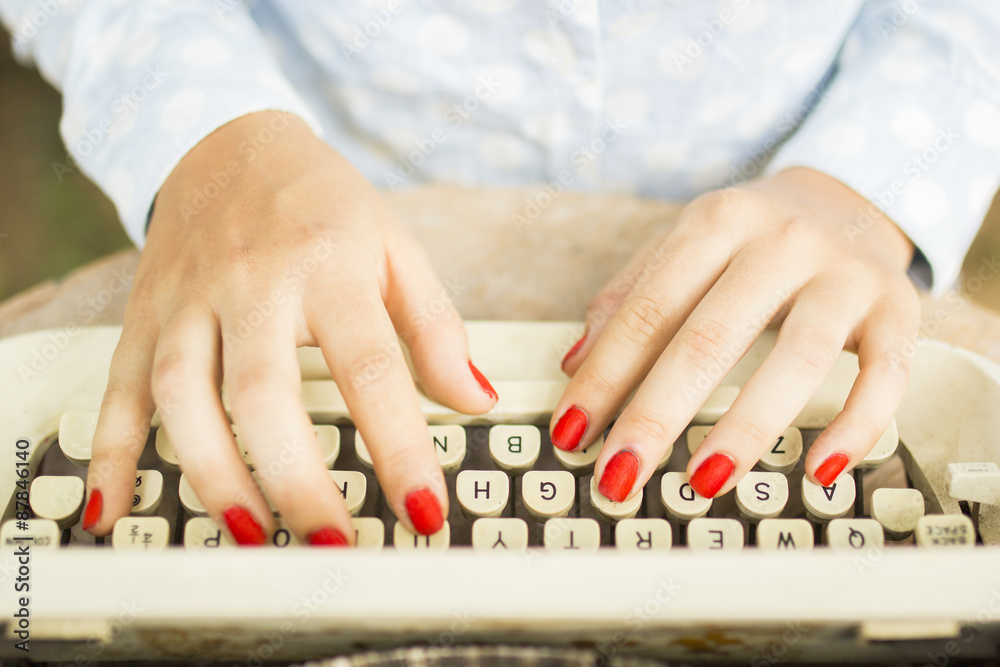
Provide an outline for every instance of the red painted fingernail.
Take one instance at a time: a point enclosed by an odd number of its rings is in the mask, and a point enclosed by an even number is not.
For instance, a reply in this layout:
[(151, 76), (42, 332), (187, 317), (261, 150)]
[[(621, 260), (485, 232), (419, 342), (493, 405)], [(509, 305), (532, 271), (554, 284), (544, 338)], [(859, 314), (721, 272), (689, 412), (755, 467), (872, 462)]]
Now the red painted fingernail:
[(483, 392), (488, 395), (491, 399), (496, 400), (498, 399), (498, 394), (483, 374), (476, 367), (470, 360), (468, 364), (474, 377), (480, 386)]
[(428, 535), (435, 533), (443, 527), (444, 519), (440, 505), (437, 498), (430, 489), (422, 488), (410, 493), (405, 500), (406, 509), (414, 528), (419, 534)]
[(261, 526), (246, 509), (234, 505), (223, 512), (223, 517), (231, 534), (239, 545), (263, 545), (267, 539)]
[(827, 458), (814, 472), (814, 477), (824, 486), (828, 486), (832, 484), (842, 472), (850, 460), (850, 456), (844, 452), (837, 452)]
[(639, 465), (639, 461), (635, 454), (628, 450), (621, 450), (611, 458), (605, 468), (597, 489), (607, 498), (615, 502), (621, 502), (626, 499), (634, 484)]
[(93, 489), (84, 514), (82, 525), (83, 530), (88, 530), (98, 523), (101, 516), (103, 505), (102, 492), (98, 489)]
[(691, 487), (702, 496), (706, 498), (713, 498), (728, 480), (735, 469), (735, 462), (729, 455), (717, 453), (712, 455), (701, 464), (689, 481)]
[(307, 538), (310, 545), (317, 546), (348, 546), (349, 544), (347, 539), (343, 533), (336, 529), (327, 527), (320, 529), (309, 534)]
[(561, 363), (561, 367), (565, 370), (565, 366), (570, 359), (579, 352), (586, 340), (587, 336), (586, 330), (583, 335), (569, 350), (564, 357)]
[(588, 416), (583, 410), (576, 406), (571, 406), (559, 419), (552, 432), (551, 439), (554, 446), (565, 451), (572, 451), (578, 446), (588, 426)]

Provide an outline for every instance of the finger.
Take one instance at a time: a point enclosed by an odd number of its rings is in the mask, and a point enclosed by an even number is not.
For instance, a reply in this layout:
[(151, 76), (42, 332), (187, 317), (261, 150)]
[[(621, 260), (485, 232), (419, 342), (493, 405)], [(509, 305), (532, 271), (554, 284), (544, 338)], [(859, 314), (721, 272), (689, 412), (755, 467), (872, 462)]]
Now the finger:
[(389, 252), (389, 287), (384, 303), (392, 323), (409, 350), (415, 374), (424, 392), (435, 401), (463, 413), (480, 414), (489, 411), (497, 401), (496, 391), (470, 359), (468, 340), (463, 322), (453, 303), (465, 287), (456, 281), (450, 281), (447, 287), (440, 282), (422, 250), (408, 234), (402, 234), (392, 238)]
[(805, 468), (810, 477), (818, 483), (827, 486), (846, 470), (850, 470), (870, 452), (889, 425), (905, 394), (912, 358), (913, 343), (919, 321), (919, 303), (914, 294), (879, 306), (863, 324), (859, 333), (858, 353), (860, 370), (843, 409), (813, 443), (806, 458)]
[(117, 519), (130, 515), (135, 486), (137, 464), (147, 440), (154, 407), (150, 387), (150, 374), (158, 329), (154, 323), (133, 318), (125, 323), (110, 365), (107, 389), (104, 394), (93, 442), (92, 457), (88, 467), (87, 480), (88, 497), (82, 527), (96, 536), (105, 536), (111, 532)]
[(562, 361), (562, 370), (571, 376), (577, 371), (610, 321), (640, 280), (648, 280), (650, 268), (663, 262), (663, 255), (674, 241), (668, 236), (655, 240), (647, 245), (631, 259), (624, 269), (611, 279), (591, 301), (586, 312), (583, 335), (568, 349)]
[(780, 330), (773, 349), (745, 385), (733, 405), (712, 429), (693, 455), (687, 467), (693, 489), (708, 498), (729, 491), (749, 471), (801, 411), (832, 367), (862, 309), (855, 292), (844, 290), (842, 284), (828, 285), (810, 283), (799, 294)]
[[(339, 490), (324, 464), (313, 426), (305, 412), (301, 397), (301, 379), (296, 353), (294, 322), (299, 318), (284, 307), (245, 337), (232, 334), (223, 336), (224, 374), (230, 408), (238, 434), (256, 468), (257, 480), (282, 516), (290, 530), (308, 544), (346, 546), (350, 543), (354, 533), (350, 515)], [(220, 319), (225, 333), (236, 329), (235, 325), (245, 320), (245, 312), (234, 306), (231, 312), (223, 312)]]
[(616, 421), (594, 468), (600, 476), (606, 465), (613, 470), (616, 455), (623, 450), (633, 452), (639, 463), (635, 477), (622, 479), (612, 476), (606, 481), (601, 476), (600, 491), (613, 500), (621, 500), (632, 495), (652, 474), (665, 453), (726, 374), (745, 353), (790, 295), (791, 287), (798, 279), (796, 269), (782, 268), (761, 276), (757, 259), (746, 254), (734, 261), (679, 330), (656, 362), (631, 401)]
[(174, 447), (181, 467), (205, 509), (220, 527), (225, 527), (239, 544), (262, 545), (273, 529), (272, 514), (239, 453), (219, 395), (220, 337), (215, 315), (207, 310), (189, 308), (172, 316), (165, 324), (157, 346), (152, 376), (153, 395), (161, 413), (163, 424)]
[(394, 330), (377, 289), (374, 275), (366, 278), (364, 270), (345, 270), (341, 275), (359, 276), (353, 284), (329, 285), (325, 291), (341, 295), (334, 303), (323, 302), (323, 309), (317, 308), (318, 300), (308, 303), (307, 321), (350, 411), (352, 419), (368, 446), (380, 483), (389, 504), (400, 521), (420, 534), (431, 534), (440, 529), (448, 510), (447, 492), (442, 471), (434, 453), (426, 421), (421, 411), (415, 387)]
[(638, 283), (611, 319), (574, 375), (557, 405), (550, 426), (554, 445), (564, 450), (574, 450), (588, 445), (602, 432), (632, 391), (649, 371), (669, 340), (724, 270), (729, 258), (724, 244), (707, 237), (685, 243), (683, 252), (666, 249), (660, 254), (656, 265), (650, 264), (648, 277)]

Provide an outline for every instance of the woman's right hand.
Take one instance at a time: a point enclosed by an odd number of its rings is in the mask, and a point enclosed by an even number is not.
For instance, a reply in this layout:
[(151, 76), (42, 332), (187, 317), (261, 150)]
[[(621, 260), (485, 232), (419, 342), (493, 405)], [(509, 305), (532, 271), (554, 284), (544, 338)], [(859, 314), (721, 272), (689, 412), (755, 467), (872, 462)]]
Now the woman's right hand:
[(328, 474), (301, 398), (297, 346), (318, 346), (371, 453), (380, 484), (397, 518), (421, 534), (437, 532), (448, 512), (448, 494), (398, 337), (406, 342), (420, 386), (429, 397), (462, 413), (485, 413), (495, 404), (497, 394), (471, 363), (462, 320), (414, 239), (400, 226), (374, 187), (294, 115), (263, 111), (234, 120), (206, 137), (180, 161), (159, 192), (111, 368), (93, 445), (84, 528), (96, 535), (109, 535), (116, 520), (129, 514), (138, 459), (145, 443), (155, 405), (182, 467), (209, 515), (241, 544), (263, 544), (276, 526), (271, 511), (238, 450), (219, 393), (224, 379), (233, 422), (270, 498), (288, 526), (301, 540), (316, 544), (349, 544), (355, 533), (340, 492)]

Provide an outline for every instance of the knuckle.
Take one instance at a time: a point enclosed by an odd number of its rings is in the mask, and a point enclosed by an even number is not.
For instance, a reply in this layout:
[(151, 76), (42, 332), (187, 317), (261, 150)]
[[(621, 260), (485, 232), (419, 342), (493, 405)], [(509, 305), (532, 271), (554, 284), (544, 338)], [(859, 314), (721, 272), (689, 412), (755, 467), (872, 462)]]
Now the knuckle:
[(911, 357), (898, 350), (887, 350), (879, 355), (874, 364), (874, 370), (885, 381), (889, 382), (899, 392), (904, 391), (909, 381), (912, 362)]
[(379, 479), (389, 482), (385, 486), (387, 492), (390, 492), (389, 486), (396, 488), (427, 486), (439, 489), (443, 476), (442, 469), (430, 451), (412, 442), (399, 447), (383, 448), (374, 443), (371, 451)]
[(106, 408), (126, 410), (130, 412), (132, 411), (137, 399), (142, 396), (143, 388), (132, 384), (122, 379), (110, 379), (104, 393), (102, 407)]
[(756, 444), (768, 443), (775, 439), (769, 436), (751, 420), (744, 418), (737, 418), (734, 423), (729, 424), (729, 428), (733, 428), (739, 435), (744, 442)]
[(853, 421), (853, 427), (860, 436), (860, 442), (866, 443), (863, 456), (866, 455), (877, 442), (885, 430), (885, 426), (881, 427), (873, 421), (870, 417), (863, 415), (858, 415)]
[(745, 216), (754, 205), (755, 201), (755, 193), (737, 188), (723, 188), (700, 195), (693, 203), (699, 213), (699, 217), (710, 226), (729, 225), (732, 221), (740, 219)]
[(129, 475), (129, 465), (135, 465), (135, 460), (129, 461), (123, 452), (117, 449), (111, 448), (103, 449), (95, 454), (88, 465), (87, 478), (87, 484), (88, 488), (107, 486), (121, 480)]
[(384, 471), (389, 471), (418, 470), (421, 462), (415, 452), (416, 446), (405, 446), (386, 449), (387, 448), (378, 447), (377, 443), (373, 443), (371, 448), (372, 456), (377, 458), (380, 468)]
[(619, 391), (623, 387), (623, 383), (613, 381), (606, 374), (605, 369), (597, 369), (588, 373), (582, 383), (586, 387), (585, 392), (588, 397), (588, 401), (595, 405), (605, 405), (614, 404), (620, 400)]
[(193, 365), (179, 354), (170, 354), (155, 360), (152, 372), (151, 386), (154, 399), (157, 404), (169, 404), (189, 389), (199, 379), (199, 375)]
[(615, 287), (621, 293), (636, 293), (641, 288), (650, 289), (645, 286), (653, 284), (654, 296), (659, 297), (665, 296), (661, 290), (657, 290), (654, 280), (658, 275), (660, 270), (672, 257), (680, 252), (679, 246), (671, 243), (669, 239), (665, 239), (647, 246), (639, 253), (642, 261), (630, 266)]
[(415, 341), (425, 336), (432, 336), (451, 329), (459, 330), (462, 325), (462, 318), (452, 302), (443, 294), (430, 300), (421, 308), (410, 315), (410, 326), (407, 332), (402, 333), (407, 342)]
[(622, 326), (616, 328), (620, 335), (624, 337), (627, 342), (637, 347), (643, 348), (659, 343), (666, 324), (667, 305), (665, 299), (643, 294), (633, 294), (621, 307), (619, 314)]
[(229, 395), (234, 411), (245, 413), (255, 410), (271, 408), (280, 397), (287, 395), (290, 388), (280, 373), (267, 366), (251, 366), (236, 373), (229, 384)]
[(851, 303), (860, 308), (872, 300), (873, 286), (882, 284), (883, 277), (876, 268), (856, 255), (848, 252), (836, 252), (827, 257), (827, 265), (821, 272), (823, 279), (828, 281), (832, 284), (840, 284), (845, 294), (852, 295)]
[[(122, 336), (121, 341), (133, 341), (140, 335), (158, 330), (160, 326), (160, 319), (156, 309), (151, 303), (149, 299), (130, 298), (126, 304), (125, 311), (123, 315)], [(119, 346), (123, 345), (120, 340)]]
[(319, 485), (313, 475), (305, 474), (296, 474), (293, 479), (291, 475), (279, 473), (267, 475), (266, 491), (268, 496), (275, 506), (282, 509), (282, 516), (297, 517), (310, 506), (315, 507), (318, 499), (334, 490)]
[(810, 378), (821, 377), (825, 375), (831, 362), (843, 347), (843, 341), (838, 339), (830, 329), (818, 323), (805, 323), (797, 326), (790, 334), (788, 341), (790, 357), (798, 373)]
[(796, 255), (818, 256), (822, 253), (829, 255), (832, 250), (829, 243), (825, 239), (814, 221), (804, 216), (795, 215), (787, 219), (781, 224), (778, 238), (781, 248), (785, 251)]
[(639, 411), (634, 414), (630, 415), (626, 423), (629, 431), (636, 432), (651, 442), (664, 443), (674, 442), (675, 436), (665, 423), (665, 420), (660, 416), (643, 411)]
[(588, 324), (593, 327), (600, 327), (604, 326), (617, 310), (621, 301), (622, 297), (628, 290), (630, 286), (622, 282), (623, 287), (619, 292), (616, 287), (611, 290), (603, 290), (595, 296), (589, 304), (585, 315), (585, 319)]
[(729, 357), (728, 351), (733, 335), (732, 331), (725, 325), (715, 320), (707, 318), (701, 318), (688, 323), (678, 334), (679, 340), (678, 354), (697, 370), (704, 370), (717, 364), (722, 360)]
[(380, 348), (372, 349), (356, 354), (344, 367), (344, 379), (348, 390), (355, 395), (365, 392), (375, 392), (388, 390), (391, 372), (400, 359), (402, 353), (397, 342)]

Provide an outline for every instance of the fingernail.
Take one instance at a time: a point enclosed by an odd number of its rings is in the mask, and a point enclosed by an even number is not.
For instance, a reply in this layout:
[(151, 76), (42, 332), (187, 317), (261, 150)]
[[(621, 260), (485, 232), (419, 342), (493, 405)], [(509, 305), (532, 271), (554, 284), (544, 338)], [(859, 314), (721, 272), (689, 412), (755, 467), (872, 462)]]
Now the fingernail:
[(348, 546), (349, 542), (343, 533), (334, 528), (326, 527), (310, 533), (307, 537), (309, 544), (315, 546)]
[(474, 377), (480, 386), (483, 392), (488, 395), (491, 399), (496, 400), (498, 399), (498, 394), (483, 374), (476, 367), (470, 360), (468, 364)]
[(814, 476), (824, 487), (832, 484), (842, 472), (850, 460), (850, 456), (844, 452), (837, 452), (827, 458), (814, 472)]
[(572, 406), (562, 415), (553, 429), (551, 438), (553, 445), (562, 450), (567, 451), (574, 450), (580, 442), (588, 426), (588, 416), (583, 410), (576, 406)]
[(98, 489), (93, 489), (84, 514), (82, 525), (83, 530), (88, 530), (98, 523), (101, 516), (103, 505), (102, 492)]
[(223, 517), (231, 534), (239, 545), (263, 545), (267, 539), (261, 526), (246, 509), (235, 505), (223, 511)]
[(713, 498), (728, 480), (735, 469), (735, 462), (729, 455), (717, 453), (712, 455), (701, 464), (690, 479), (689, 484), (697, 493), (706, 498)]
[(439, 502), (437, 498), (430, 489), (422, 488), (410, 493), (405, 500), (406, 509), (414, 528), (419, 534), (428, 535), (436, 533), (443, 526), (444, 520)]
[(614, 502), (621, 502), (626, 499), (634, 484), (638, 469), (639, 461), (635, 454), (628, 450), (621, 450), (610, 459), (603, 472), (598, 489), (605, 497)]
[(564, 370), (567, 363), (573, 356), (577, 354), (584, 344), (587, 337), (587, 332), (585, 331), (583, 335), (569, 350), (564, 357), (561, 363), (561, 366)]

